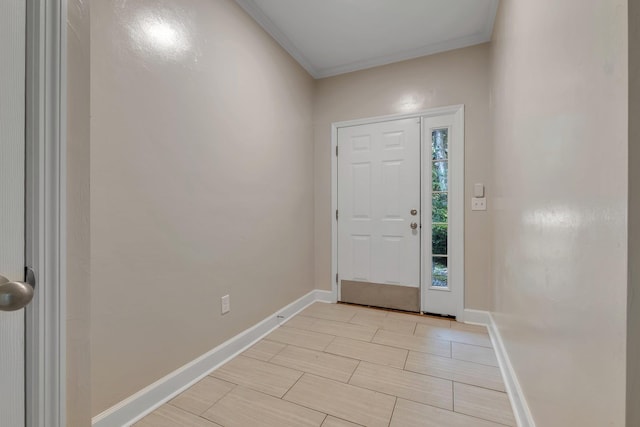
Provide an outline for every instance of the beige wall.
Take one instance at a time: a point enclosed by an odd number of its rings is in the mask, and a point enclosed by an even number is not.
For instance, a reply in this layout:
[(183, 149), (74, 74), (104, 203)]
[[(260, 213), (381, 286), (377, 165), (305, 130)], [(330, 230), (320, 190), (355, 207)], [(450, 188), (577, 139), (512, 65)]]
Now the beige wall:
[(90, 136), (90, 27), (89, 2), (82, 0), (70, 0), (68, 4), (67, 39), (67, 231), (67, 339), (66, 347), (67, 355), (67, 425), (74, 427), (89, 426), (91, 417), (90, 346), (90, 217), (89, 196)]
[(627, 269), (626, 209), (627, 203), (627, 16), (625, 0), (596, 1), (572, 0), (560, 2), (553, 0), (528, 1), (502, 0), (494, 36), (492, 56), (495, 190), (489, 196), (494, 209), (495, 246), (493, 253), (496, 321), (538, 427), (594, 426), (623, 426), (625, 409), (625, 324)]
[[(470, 212), (470, 200), (473, 184), (480, 182), (488, 184), (491, 176), (491, 150), (490, 137), (491, 121), (489, 103), (489, 45), (485, 44), (324, 79), (317, 81), (314, 115), (315, 138), (315, 287), (321, 289), (331, 289), (331, 219), (331, 122), (406, 112), (403, 104), (410, 100), (416, 103), (416, 110), (465, 103), (465, 206), (465, 268), (467, 272), (465, 280), (465, 307), (476, 309), (489, 309), (491, 302), (489, 279), (490, 258), (488, 249), (491, 235), (489, 216), (493, 207), (486, 212)], [(487, 192), (491, 193), (492, 189), (488, 185)]]
[(626, 427), (633, 427), (640, 426), (640, 364), (640, 123), (638, 119), (640, 115), (640, 3), (636, 1), (629, 1), (628, 5), (629, 45), (629, 174), (629, 212), (628, 216), (629, 226), (628, 258), (629, 276), (627, 319), (627, 414)]
[[(94, 416), (249, 327), (313, 289), (313, 209), (312, 78), (231, 0), (146, 0), (133, 2), (121, 1), (93, 2), (91, 13), (91, 114), (91, 283), (92, 412)], [(231, 295), (231, 313), (220, 316), (220, 296)]]

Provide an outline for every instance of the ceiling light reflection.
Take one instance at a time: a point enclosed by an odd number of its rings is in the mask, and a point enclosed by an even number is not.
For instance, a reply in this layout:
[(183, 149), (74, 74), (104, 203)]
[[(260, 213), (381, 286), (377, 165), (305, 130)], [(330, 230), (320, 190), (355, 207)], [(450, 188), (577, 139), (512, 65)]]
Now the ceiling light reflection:
[(425, 99), (423, 96), (411, 94), (409, 95), (405, 95), (396, 103), (395, 108), (398, 112), (407, 113), (414, 112), (419, 110), (423, 107)]
[(160, 57), (167, 60), (180, 60), (192, 47), (190, 36), (188, 31), (178, 17), (173, 17), (171, 11), (146, 11), (138, 17), (131, 27), (131, 35), (135, 48), (146, 55)]
[(582, 216), (579, 212), (563, 207), (558, 207), (551, 209), (538, 209), (534, 211), (526, 213), (523, 217), (524, 224), (531, 226), (545, 228), (551, 227), (554, 228), (579, 228), (582, 224)]

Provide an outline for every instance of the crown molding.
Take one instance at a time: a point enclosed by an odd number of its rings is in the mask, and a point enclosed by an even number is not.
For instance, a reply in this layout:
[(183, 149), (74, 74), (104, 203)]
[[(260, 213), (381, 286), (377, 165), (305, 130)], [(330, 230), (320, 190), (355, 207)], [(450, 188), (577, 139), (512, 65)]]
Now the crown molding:
[(351, 72), (358, 71), (403, 61), (471, 46), (487, 42), (491, 39), (486, 37), (484, 32), (469, 36), (440, 43), (432, 44), (415, 49), (377, 57), (367, 60), (357, 61), (339, 66), (321, 69), (313, 76), (317, 79), (331, 77)]
[(238, 5), (243, 9), (272, 37), (314, 78), (318, 78), (318, 73), (308, 60), (291, 41), (267, 16), (255, 3), (253, 0), (235, 0)]
[(484, 43), (491, 40), (496, 14), (500, 0), (491, 0), (489, 16), (482, 31), (472, 35), (439, 43), (430, 44), (418, 48), (365, 60), (353, 62), (333, 67), (321, 68), (316, 68), (284, 33), (274, 23), (253, 0), (234, 0), (243, 9), (270, 35), (314, 78), (319, 79), (338, 75), (425, 56)]

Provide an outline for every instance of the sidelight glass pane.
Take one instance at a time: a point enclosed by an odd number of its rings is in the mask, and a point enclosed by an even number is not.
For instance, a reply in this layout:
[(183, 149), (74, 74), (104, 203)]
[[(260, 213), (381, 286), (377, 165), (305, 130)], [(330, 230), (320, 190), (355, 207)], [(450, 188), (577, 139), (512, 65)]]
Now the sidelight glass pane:
[(448, 261), (448, 257), (432, 257), (432, 286), (435, 287), (444, 288), (448, 287), (448, 267), (447, 265)]
[(432, 195), (432, 223), (448, 223), (448, 193), (436, 193)]
[(432, 227), (432, 255), (448, 255), (448, 245), (447, 247), (448, 228), (446, 224), (433, 224)]
[(432, 131), (432, 159), (437, 160), (448, 159), (448, 128), (438, 129)]
[(432, 187), (433, 191), (448, 191), (448, 161), (437, 161), (433, 162), (432, 171)]

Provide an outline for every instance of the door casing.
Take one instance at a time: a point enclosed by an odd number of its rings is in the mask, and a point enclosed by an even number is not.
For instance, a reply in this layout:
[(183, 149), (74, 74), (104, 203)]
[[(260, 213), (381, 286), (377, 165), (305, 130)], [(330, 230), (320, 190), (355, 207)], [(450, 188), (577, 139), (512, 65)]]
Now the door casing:
[[(450, 228), (451, 258), (455, 257), (457, 261), (451, 269), (450, 275), (452, 287), (456, 286), (456, 319), (464, 322), (464, 216), (465, 212), (464, 177), (464, 105), (460, 104), (407, 113), (380, 116), (332, 123), (331, 128), (331, 213), (331, 276), (332, 280), (331, 287), (334, 301), (340, 301), (338, 281), (338, 223), (336, 219), (336, 210), (338, 206), (338, 164), (337, 159), (338, 129), (342, 127), (369, 124), (378, 122), (412, 118), (428, 118), (453, 115), (453, 127), (456, 131), (450, 144), (452, 152), (450, 167), (456, 171), (450, 173), (450, 198), (449, 202), (451, 213), (456, 212), (450, 222)], [(421, 311), (424, 311), (425, 277), (424, 249), (421, 254)], [(427, 137), (423, 131), (421, 137), (421, 147), (427, 142)], [(423, 225), (425, 219), (422, 215)]]
[(66, 315), (66, 195), (66, 40), (67, 0), (27, 0), (26, 123), (26, 240), (25, 263), (35, 270), (37, 278), (34, 298), (26, 310), (26, 421), (28, 427), (66, 427), (66, 339), (65, 335)]

